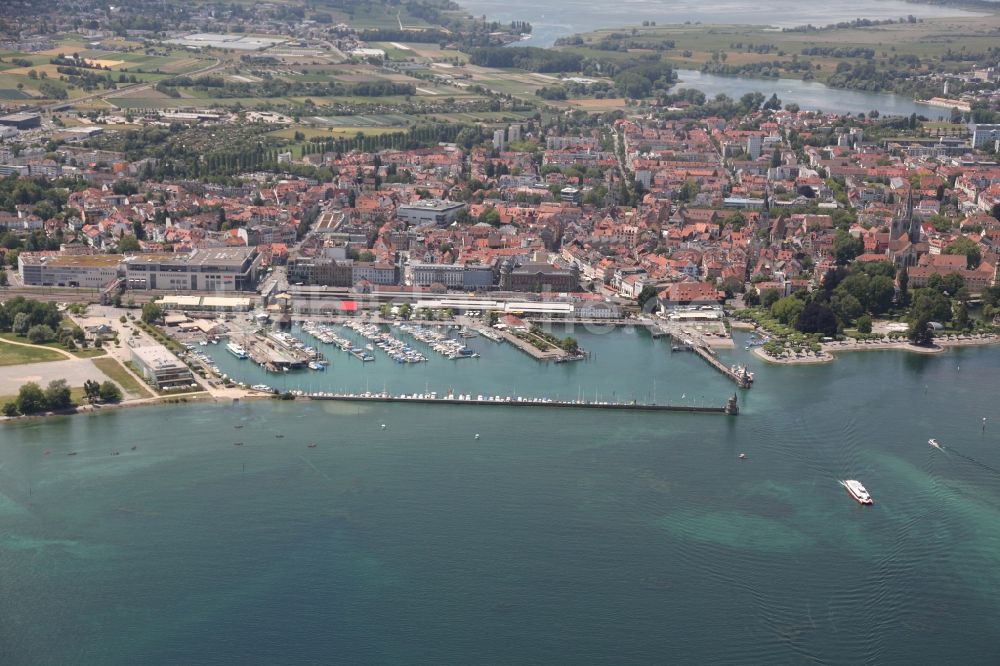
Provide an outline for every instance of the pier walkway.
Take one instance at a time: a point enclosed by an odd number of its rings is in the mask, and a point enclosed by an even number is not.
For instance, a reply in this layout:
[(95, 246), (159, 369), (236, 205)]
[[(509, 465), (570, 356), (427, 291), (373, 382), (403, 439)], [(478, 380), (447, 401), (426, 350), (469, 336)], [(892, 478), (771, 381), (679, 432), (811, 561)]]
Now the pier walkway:
[(743, 366), (728, 367), (718, 359), (708, 343), (697, 333), (684, 328), (679, 324), (671, 322), (665, 322), (647, 318), (641, 321), (652, 331), (657, 330), (675, 340), (694, 352), (711, 366), (732, 380), (739, 388), (748, 389), (752, 387), (754, 376)]
[(678, 412), (735, 415), (739, 413), (736, 394), (732, 396), (725, 405), (720, 407), (647, 404), (634, 402), (564, 401), (547, 399), (504, 396), (459, 396), (437, 397), (426, 394), (397, 395), (381, 394), (348, 394), (316, 393), (301, 396), (313, 400), (364, 403), (401, 403), (447, 405), (463, 405), (501, 407), (594, 409), (626, 411), (659, 412)]
[(731, 368), (722, 363), (719, 359), (715, 357), (710, 349), (699, 345), (692, 347), (693, 351), (707, 362), (714, 368), (728, 377), (732, 380), (741, 388), (747, 389), (752, 386), (753, 379), (753, 375), (747, 371), (744, 367), (738, 366)]

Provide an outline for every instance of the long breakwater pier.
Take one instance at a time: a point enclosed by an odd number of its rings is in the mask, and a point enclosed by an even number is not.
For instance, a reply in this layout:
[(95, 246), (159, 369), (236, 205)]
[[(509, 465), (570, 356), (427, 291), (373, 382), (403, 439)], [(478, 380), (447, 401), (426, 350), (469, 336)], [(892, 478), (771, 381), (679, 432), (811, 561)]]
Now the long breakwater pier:
[(554, 400), (546, 398), (527, 398), (519, 396), (490, 396), (452, 395), (441, 397), (431, 394), (413, 394), (391, 395), (386, 393), (344, 394), (319, 392), (301, 395), (307, 399), (352, 403), (403, 403), (427, 405), (453, 405), (525, 408), (554, 408), (654, 412), (676, 412), (735, 415), (739, 413), (736, 394), (729, 398), (724, 406), (665, 405), (633, 402), (575, 401)]

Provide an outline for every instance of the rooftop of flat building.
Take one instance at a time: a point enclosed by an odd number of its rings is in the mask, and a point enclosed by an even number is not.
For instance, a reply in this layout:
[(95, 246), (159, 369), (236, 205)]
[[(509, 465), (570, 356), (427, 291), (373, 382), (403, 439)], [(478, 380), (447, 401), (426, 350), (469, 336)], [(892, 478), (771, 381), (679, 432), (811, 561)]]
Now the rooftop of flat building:
[(239, 266), (257, 249), (250, 247), (221, 247), (196, 249), (187, 253), (161, 253), (139, 254), (127, 256), (125, 261), (130, 264), (179, 264), (189, 266), (201, 266), (208, 265), (212, 266), (225, 265)]
[(454, 201), (435, 199), (422, 199), (417, 201), (399, 206), (399, 209), (416, 209), (438, 211), (443, 211), (450, 210), (456, 207), (462, 207), (466, 204)]
[(123, 259), (121, 255), (111, 254), (79, 255), (53, 255), (26, 253), (19, 257), (25, 265), (42, 265), (52, 267), (68, 267), (115, 268), (120, 265)]

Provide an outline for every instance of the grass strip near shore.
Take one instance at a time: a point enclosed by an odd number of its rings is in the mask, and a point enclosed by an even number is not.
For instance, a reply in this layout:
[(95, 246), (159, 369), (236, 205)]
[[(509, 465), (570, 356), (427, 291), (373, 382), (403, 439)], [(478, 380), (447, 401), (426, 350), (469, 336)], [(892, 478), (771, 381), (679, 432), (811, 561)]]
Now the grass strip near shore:
[(143, 398), (153, 397), (152, 393), (142, 385), (114, 358), (106, 357), (91, 360), (93, 364), (106, 375), (121, 386), (125, 392)]

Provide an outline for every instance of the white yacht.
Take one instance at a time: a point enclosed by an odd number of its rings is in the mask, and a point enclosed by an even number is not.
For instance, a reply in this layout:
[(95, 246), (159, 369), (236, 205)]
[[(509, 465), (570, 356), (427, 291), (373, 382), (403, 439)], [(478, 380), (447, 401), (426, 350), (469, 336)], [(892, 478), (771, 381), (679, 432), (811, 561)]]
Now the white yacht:
[(861, 504), (866, 505), (873, 505), (873, 500), (864, 486), (857, 480), (843, 480), (841, 483), (852, 497)]
[(248, 354), (245, 348), (238, 344), (239, 343), (231, 342), (226, 345), (226, 349), (231, 353), (238, 358), (243, 359), (248, 358)]

